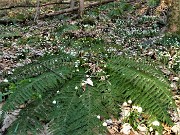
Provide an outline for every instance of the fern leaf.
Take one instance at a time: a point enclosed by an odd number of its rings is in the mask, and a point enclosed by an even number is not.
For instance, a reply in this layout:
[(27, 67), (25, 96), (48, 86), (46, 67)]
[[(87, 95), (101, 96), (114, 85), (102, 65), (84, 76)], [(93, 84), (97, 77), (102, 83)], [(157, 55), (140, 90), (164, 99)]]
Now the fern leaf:
[(167, 111), (169, 106), (174, 107), (175, 109), (175, 104), (172, 98), (172, 94), (171, 94), (169, 86), (167, 82), (164, 78), (162, 74), (156, 68), (151, 65), (145, 64), (142, 62), (137, 62), (127, 58), (119, 57), (121, 58), (111, 59), (110, 62), (109, 67), (112, 72), (110, 73), (111, 75), (110, 81), (112, 84), (111, 86), (112, 92), (116, 101), (120, 103), (119, 97), (123, 97), (123, 99), (127, 101), (129, 99), (130, 99), (136, 104), (141, 106), (150, 114), (155, 117), (156, 116), (160, 121), (162, 121), (172, 125), (171, 120)]
[[(25, 65), (26, 66), (16, 68), (12, 75), (8, 76), (8, 81), (11, 82), (16, 82), (21, 80), (30, 78), (38, 76), (46, 72), (52, 71), (64, 66), (70, 65), (73, 58), (72, 56), (67, 55), (63, 53), (62, 54), (56, 55), (52, 55), (44, 57), (35, 62), (31, 64)], [(4, 76), (6, 76), (5, 74)]]
[(33, 99), (34, 96), (40, 95), (45, 92), (49, 90), (50, 89), (55, 88), (64, 83), (66, 79), (71, 78), (72, 72), (72, 68), (68, 67), (63, 67), (58, 70), (54, 72), (48, 72), (41, 75), (35, 78), (29, 79), (28, 78), (29, 83), (27, 84), (22, 83), (17, 86), (13, 94), (11, 94), (3, 107), (3, 110), (6, 111), (13, 110), (17, 108), (18, 108), (19, 105), (23, 104), (28, 101)]
[(103, 133), (99, 131), (101, 130), (102, 132), (101, 122), (98, 118), (97, 120), (97, 115), (103, 112), (104, 110), (100, 99), (101, 93), (97, 89), (93, 89), (93, 87), (87, 87), (85, 91), (80, 97), (78, 96), (77, 91), (76, 89), (75, 91), (75, 86), (78, 86), (81, 91), (83, 91), (83, 89), (79, 87), (81, 82), (81, 78), (80, 78), (76, 77), (69, 81), (61, 90), (60, 94), (58, 94), (56, 98), (58, 102), (58, 104), (55, 109), (54, 113), (58, 112), (58, 116), (57, 114), (52, 114), (52, 120), (50, 126), (50, 130), (52, 134), (57, 135), (70, 135), (68, 134), (75, 135), (93, 135), (97, 133)]

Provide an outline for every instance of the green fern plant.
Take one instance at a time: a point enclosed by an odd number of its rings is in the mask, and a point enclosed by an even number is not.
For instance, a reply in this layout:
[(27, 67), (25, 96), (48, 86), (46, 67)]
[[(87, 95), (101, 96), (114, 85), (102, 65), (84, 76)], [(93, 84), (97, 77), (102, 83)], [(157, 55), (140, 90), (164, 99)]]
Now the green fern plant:
[[(112, 116), (118, 116), (119, 104), (123, 103), (125, 100), (130, 99), (135, 103), (141, 105), (146, 112), (152, 117), (157, 117), (157, 119), (168, 124), (171, 124), (171, 120), (167, 110), (171, 107), (175, 108), (174, 102), (170, 91), (168, 83), (160, 71), (153, 66), (145, 62), (132, 60), (128, 58), (117, 56), (106, 61), (108, 66), (103, 70), (110, 75), (110, 78), (104, 81), (99, 81), (98, 76), (92, 77), (92, 79), (94, 86), (86, 84), (86, 88), (82, 87), (82, 83), (86, 78), (87, 67), (82, 65), (77, 68), (74, 63), (77, 58), (69, 56), (65, 54), (61, 54), (42, 59), (37, 62), (27, 65), (16, 70), (12, 76), (9, 76), (9, 82), (15, 84), (12, 90), (12, 94), (8, 98), (2, 109), (4, 113), (18, 109), (21, 104), (26, 105), (20, 112), (18, 117), (11, 125), (8, 129), (8, 134), (10, 135), (15, 134), (22, 135), (30, 133), (33, 134), (38, 134), (43, 128), (42, 124), (48, 124), (48, 130), (50, 134), (59, 135), (88, 135), (101, 134), (106, 132), (106, 130), (102, 125), (102, 121), (96, 118), (98, 114), (106, 118)], [(82, 59), (80, 63), (83, 63)]]

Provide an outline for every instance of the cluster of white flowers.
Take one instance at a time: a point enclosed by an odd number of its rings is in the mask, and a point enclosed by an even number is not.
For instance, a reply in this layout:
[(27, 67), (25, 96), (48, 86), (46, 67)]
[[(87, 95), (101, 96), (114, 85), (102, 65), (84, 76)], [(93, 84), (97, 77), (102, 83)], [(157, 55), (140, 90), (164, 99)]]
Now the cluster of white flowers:
[(142, 108), (138, 106), (132, 106), (132, 109), (137, 110), (137, 112), (142, 113)]
[(75, 64), (74, 62), (76, 68), (78, 68), (78, 67), (80, 63), (80, 61), (78, 59), (76, 62), (75, 60)]

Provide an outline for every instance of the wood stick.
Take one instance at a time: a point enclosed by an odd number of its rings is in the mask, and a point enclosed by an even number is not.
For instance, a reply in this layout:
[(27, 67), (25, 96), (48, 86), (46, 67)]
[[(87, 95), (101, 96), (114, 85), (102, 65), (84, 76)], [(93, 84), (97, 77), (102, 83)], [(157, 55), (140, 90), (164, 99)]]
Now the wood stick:
[[(73, 8), (69, 8), (55, 12), (47, 14), (44, 14), (39, 17), (39, 19), (44, 19), (45, 18), (54, 16), (66, 13), (69, 13), (74, 11), (78, 11), (79, 9), (79, 7), (75, 7)], [(85, 10), (87, 8), (91, 8), (92, 7), (101, 5), (106, 4), (108, 3), (118, 1), (116, 0), (106, 0), (99, 2), (95, 2), (85, 6)]]

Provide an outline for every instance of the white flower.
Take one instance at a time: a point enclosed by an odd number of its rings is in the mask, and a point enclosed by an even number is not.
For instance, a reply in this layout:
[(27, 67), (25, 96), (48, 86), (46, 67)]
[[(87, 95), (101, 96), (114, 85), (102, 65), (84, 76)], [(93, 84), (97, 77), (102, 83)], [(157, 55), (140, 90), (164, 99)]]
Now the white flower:
[(131, 104), (132, 102), (132, 100), (128, 100), (128, 103)]
[(58, 89), (57, 93), (61, 92), (59, 91)]
[(89, 75), (86, 75), (86, 77), (89, 77)]
[(56, 104), (56, 100), (55, 100), (51, 103)]
[(155, 121), (154, 122), (153, 120), (152, 125), (157, 126), (161, 125), (160, 124), (157, 120)]
[(124, 110), (123, 108), (121, 114), (123, 118), (128, 117), (130, 114), (130, 109), (126, 108), (128, 109), (125, 108)]
[(142, 108), (140, 107), (138, 107), (137, 110), (140, 114), (142, 112)]
[(151, 128), (150, 126), (149, 131), (152, 132), (153, 130), (152, 126)]
[(107, 124), (112, 124), (114, 122), (110, 119), (109, 119), (107, 120), (106, 121)]
[(8, 80), (6, 79), (4, 79), (3, 82), (8, 82)]
[(93, 86), (93, 82), (92, 82), (91, 78), (87, 78), (87, 80), (83, 82), (86, 84), (90, 84), (89, 85)]
[(130, 134), (132, 128), (130, 124), (128, 123), (126, 123), (122, 125), (122, 127), (121, 132), (127, 135)]
[(121, 105), (124, 106), (128, 106), (127, 102), (125, 102)]
[(107, 123), (105, 122), (103, 122), (103, 126), (107, 126)]
[(137, 110), (137, 106), (132, 106), (132, 109)]
[(76, 85), (75, 89), (77, 90), (78, 88)]
[(140, 114), (142, 112), (142, 108), (138, 106), (132, 106), (133, 109), (138, 111)]
[(97, 118), (100, 119), (101, 118), (100, 115), (97, 115)]

